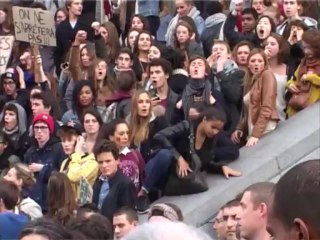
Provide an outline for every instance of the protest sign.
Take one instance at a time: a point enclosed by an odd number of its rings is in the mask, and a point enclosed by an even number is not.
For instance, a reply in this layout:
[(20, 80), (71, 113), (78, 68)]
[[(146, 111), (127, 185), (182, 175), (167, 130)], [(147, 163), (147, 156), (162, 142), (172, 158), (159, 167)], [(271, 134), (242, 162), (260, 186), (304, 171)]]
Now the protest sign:
[(12, 36), (0, 36), (0, 74), (4, 73), (7, 67), (8, 62), (10, 58), (11, 53), (14, 40), (14, 37)]
[(13, 18), (14, 22), (15, 34), (17, 40), (36, 44), (41, 45), (56, 46), (55, 28), (54, 17), (52, 13), (48, 11), (45, 11), (38, 9), (27, 8), (14, 6), (13, 9)]

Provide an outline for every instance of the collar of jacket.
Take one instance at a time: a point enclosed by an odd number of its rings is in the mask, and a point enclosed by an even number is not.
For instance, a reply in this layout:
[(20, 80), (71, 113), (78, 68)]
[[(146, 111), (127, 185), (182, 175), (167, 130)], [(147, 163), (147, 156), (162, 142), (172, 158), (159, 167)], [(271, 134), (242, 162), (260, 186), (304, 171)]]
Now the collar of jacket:
[(111, 188), (123, 175), (121, 172), (122, 171), (118, 168), (117, 172), (111, 177), (109, 178), (105, 177), (101, 175), (99, 178), (99, 182), (101, 186), (103, 182), (107, 180), (109, 182), (110, 190)]

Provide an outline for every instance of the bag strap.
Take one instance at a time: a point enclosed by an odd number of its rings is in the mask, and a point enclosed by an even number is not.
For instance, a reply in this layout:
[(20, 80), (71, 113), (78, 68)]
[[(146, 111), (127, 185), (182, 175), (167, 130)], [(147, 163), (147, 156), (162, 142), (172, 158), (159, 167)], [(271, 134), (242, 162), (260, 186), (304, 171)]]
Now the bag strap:
[(189, 127), (190, 131), (189, 136), (190, 149), (190, 153), (195, 153), (195, 142), (194, 131), (194, 127), (192, 122), (190, 120), (189, 122)]
[(194, 130), (194, 126), (193, 122), (189, 121), (189, 136), (190, 150), (190, 154), (192, 157), (191, 159), (194, 163), (195, 169), (192, 171), (196, 172), (200, 172), (201, 167), (202, 165), (199, 157), (196, 153), (195, 146), (195, 139)]

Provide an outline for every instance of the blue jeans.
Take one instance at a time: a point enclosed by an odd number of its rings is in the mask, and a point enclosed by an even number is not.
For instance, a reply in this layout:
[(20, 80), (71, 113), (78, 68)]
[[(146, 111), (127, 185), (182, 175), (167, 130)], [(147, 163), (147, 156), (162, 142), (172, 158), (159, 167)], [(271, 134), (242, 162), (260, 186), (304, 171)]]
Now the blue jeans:
[(167, 178), (169, 173), (170, 167), (172, 163), (173, 159), (173, 157), (170, 151), (166, 149), (162, 149), (157, 152), (155, 156), (149, 160), (145, 167), (145, 180), (143, 186), (143, 188), (149, 192), (153, 189), (157, 188), (158, 189), (164, 187)]

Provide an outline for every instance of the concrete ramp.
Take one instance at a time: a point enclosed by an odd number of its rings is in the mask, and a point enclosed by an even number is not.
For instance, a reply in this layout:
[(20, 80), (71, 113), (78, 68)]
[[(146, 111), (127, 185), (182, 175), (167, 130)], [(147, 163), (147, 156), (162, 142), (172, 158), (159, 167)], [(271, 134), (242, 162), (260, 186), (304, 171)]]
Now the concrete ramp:
[[(262, 138), (256, 146), (249, 148), (245, 147), (240, 150), (240, 155), (239, 159), (232, 163), (230, 166), (241, 171), (244, 176), (237, 178), (226, 179), (221, 175), (207, 175), (207, 179), (210, 189), (206, 192), (192, 195), (173, 197), (163, 197), (156, 202), (168, 202), (176, 204), (182, 209), (186, 223), (199, 227), (203, 225), (211, 219), (222, 205), (233, 198), (250, 184), (261, 181), (269, 181), (282, 173), (309, 154), (316, 151), (320, 145), (320, 102), (311, 106), (284, 122), (280, 124), (276, 130)], [(141, 216), (141, 222), (146, 221), (146, 216)]]

